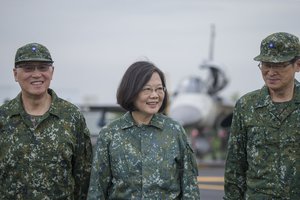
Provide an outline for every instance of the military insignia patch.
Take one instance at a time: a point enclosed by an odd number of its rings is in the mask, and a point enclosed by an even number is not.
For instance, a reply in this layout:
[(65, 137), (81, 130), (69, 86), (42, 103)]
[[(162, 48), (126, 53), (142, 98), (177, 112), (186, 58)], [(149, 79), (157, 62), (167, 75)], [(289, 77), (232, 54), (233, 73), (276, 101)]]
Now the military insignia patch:
[(275, 46), (273, 42), (270, 42), (268, 46), (270, 48), (275, 48)]

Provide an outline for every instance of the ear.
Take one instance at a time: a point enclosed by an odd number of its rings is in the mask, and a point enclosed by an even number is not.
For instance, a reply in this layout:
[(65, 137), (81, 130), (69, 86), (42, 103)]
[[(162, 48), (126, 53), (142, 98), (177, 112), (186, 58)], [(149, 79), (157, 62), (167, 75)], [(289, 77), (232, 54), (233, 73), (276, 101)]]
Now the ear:
[(297, 59), (295, 63), (296, 67), (296, 72), (299, 72), (300, 70), (300, 59)]
[(55, 70), (54, 65), (51, 70), (51, 81), (53, 77), (54, 70), (54, 68)]
[(15, 81), (18, 82), (17, 73), (17, 69), (15, 68), (13, 68), (13, 72)]

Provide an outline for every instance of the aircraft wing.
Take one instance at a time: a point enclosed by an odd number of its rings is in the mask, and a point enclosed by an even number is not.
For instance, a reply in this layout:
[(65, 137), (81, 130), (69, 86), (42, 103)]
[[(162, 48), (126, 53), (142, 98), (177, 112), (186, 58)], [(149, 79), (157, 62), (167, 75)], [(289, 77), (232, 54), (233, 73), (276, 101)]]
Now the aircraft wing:
[(122, 115), (126, 112), (123, 108), (116, 104), (112, 104), (110, 105), (83, 105), (79, 106), (80, 109), (84, 116), (86, 120), (87, 125), (90, 131), (93, 146), (96, 142), (99, 133), (102, 127), (113, 120), (114, 120)]

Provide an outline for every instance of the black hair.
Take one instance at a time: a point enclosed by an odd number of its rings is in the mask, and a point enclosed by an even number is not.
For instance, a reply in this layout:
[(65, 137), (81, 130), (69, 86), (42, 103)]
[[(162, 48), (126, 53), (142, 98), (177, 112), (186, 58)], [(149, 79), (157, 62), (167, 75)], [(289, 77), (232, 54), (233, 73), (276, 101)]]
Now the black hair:
[[(143, 88), (147, 82), (151, 79), (153, 73), (156, 72), (158, 73), (161, 79), (163, 87), (167, 88), (166, 87), (165, 77), (163, 72), (152, 63), (145, 61), (138, 61), (129, 66), (124, 75), (122, 79), (118, 88), (116, 96), (117, 98), (117, 103), (123, 108), (128, 111), (133, 111), (137, 110), (137, 109), (134, 104), (134, 103), (137, 98), (139, 93)], [(165, 96), (163, 100), (162, 105), (159, 110), (158, 112), (163, 112), (167, 106), (168, 100), (168, 93), (166, 89), (165, 92)]]
[(300, 60), (300, 56), (297, 56), (293, 58), (290, 62), (292, 64), (294, 64), (299, 58)]

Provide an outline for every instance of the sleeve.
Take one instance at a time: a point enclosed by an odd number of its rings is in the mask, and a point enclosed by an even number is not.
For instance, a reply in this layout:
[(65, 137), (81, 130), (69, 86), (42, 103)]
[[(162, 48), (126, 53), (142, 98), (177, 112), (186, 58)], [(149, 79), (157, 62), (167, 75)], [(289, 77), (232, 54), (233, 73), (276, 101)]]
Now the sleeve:
[(182, 127), (183, 143), (183, 164), (181, 172), (181, 181), (182, 199), (197, 200), (201, 199), (200, 198), (200, 192), (197, 181), (198, 171), (197, 165), (194, 153), (187, 140), (187, 137), (185, 132), (183, 128)]
[(112, 178), (111, 171), (109, 152), (109, 143), (108, 139), (105, 138), (106, 130), (104, 127), (100, 132), (97, 140), (97, 144), (95, 150), (95, 155), (94, 155), (92, 167), (91, 174), (90, 186), (88, 194), (88, 199), (91, 200), (108, 199), (108, 191), (111, 184)]
[(241, 112), (242, 114), (242, 109), (238, 102), (234, 110), (233, 119), (231, 127), (230, 137), (228, 143), (228, 148), (226, 161), (225, 168), (225, 174), (224, 176), (225, 180), (224, 187), (225, 193), (224, 200), (233, 200), (233, 199), (237, 200), (244, 199), (246, 188), (246, 173), (248, 166), (247, 162), (246, 143), (246, 135), (247, 133), (243, 125), (242, 117)]
[(77, 135), (77, 144), (74, 157), (73, 160), (73, 176), (75, 181), (74, 194), (74, 199), (77, 200), (85, 200), (87, 197), (88, 190), (89, 186), (90, 174), (92, 158), (92, 147), (90, 138), (90, 134), (85, 121), (84, 117), (81, 114), (81, 120), (79, 124)]

